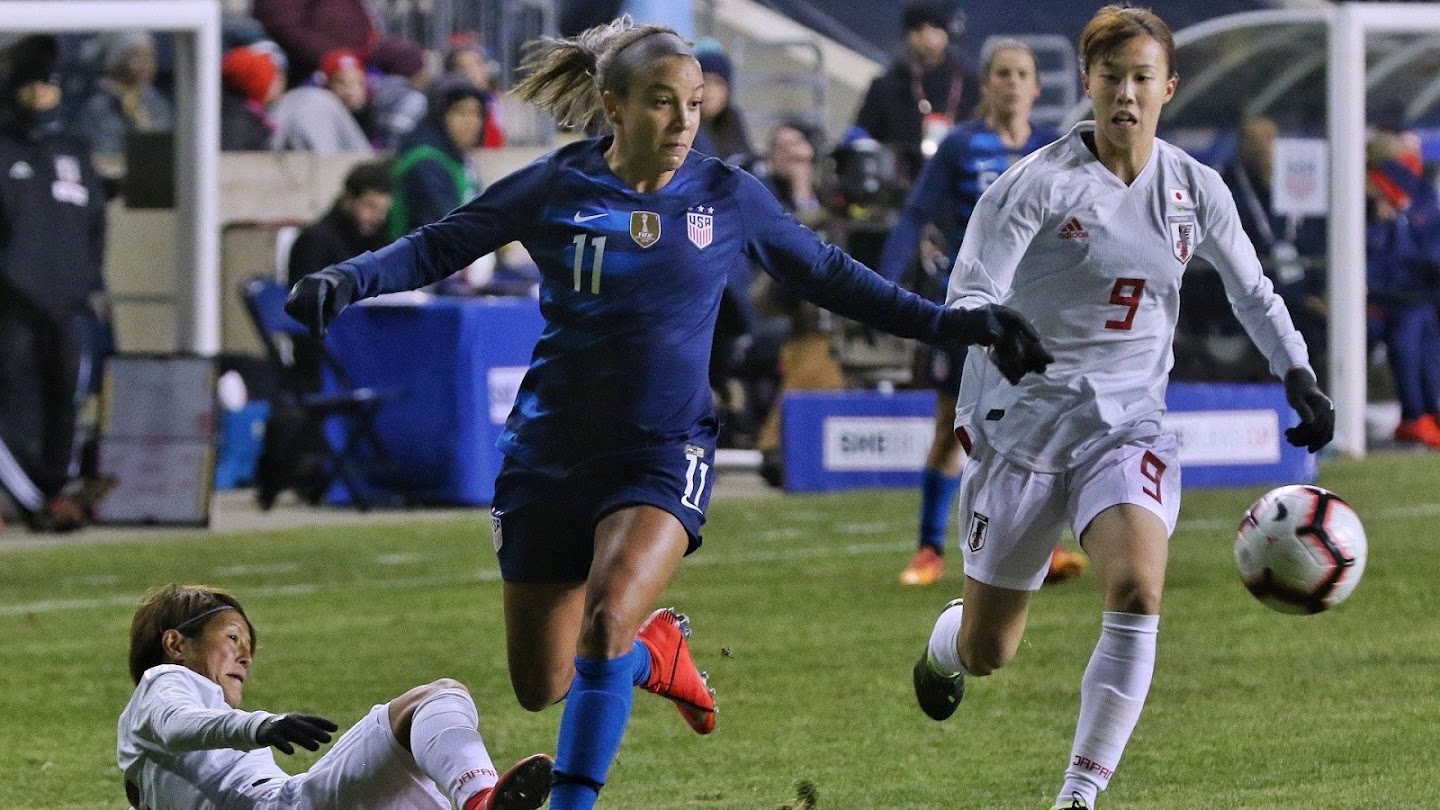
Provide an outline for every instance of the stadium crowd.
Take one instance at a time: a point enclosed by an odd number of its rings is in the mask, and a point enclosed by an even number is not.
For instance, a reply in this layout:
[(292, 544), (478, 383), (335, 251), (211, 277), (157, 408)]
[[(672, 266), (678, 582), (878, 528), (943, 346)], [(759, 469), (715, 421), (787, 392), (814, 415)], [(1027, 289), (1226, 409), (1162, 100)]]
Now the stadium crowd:
[[(533, 808), (555, 772), (554, 806), (586, 810), (595, 804), (623, 735), (635, 686), (674, 701), (693, 730), (709, 734), (717, 717), (714, 693), (688, 657), (689, 619), (671, 609), (649, 612), (683, 557), (698, 548), (716, 447), (757, 449), (766, 481), (784, 487), (782, 405), (786, 392), (870, 385), (849, 352), (880, 330), (935, 344), (899, 361), (894, 379), (940, 393), (920, 504), (919, 549), (899, 581), (916, 587), (937, 583), (971, 434), (955, 428), (962, 370), (1017, 387), (1054, 361), (1029, 323), (1066, 302), (1042, 300), (1022, 316), (992, 298), (969, 224), (1000, 216), (980, 195), (1033, 153), (1066, 170), (1091, 153), (1136, 182), (1155, 137), (1124, 139), (1154, 122), (1174, 91), (1174, 44), (1159, 18), (1109, 6), (1095, 18), (1121, 34), (1087, 43), (1087, 70), (1118, 58), (1132, 74), (1158, 73), (1142, 115), (1065, 135), (1031, 118), (1040, 90), (1038, 57), (1022, 40), (1002, 38), (971, 54), (958, 39), (954, 5), (936, 0), (907, 2), (901, 16), (904, 51), (870, 84), (848, 130), (831, 140), (812, 110), (795, 110), (756, 132), (737, 96), (743, 68), (715, 41), (690, 42), (666, 26), (632, 26), (628, 19), (545, 42), (518, 94), (590, 135), (504, 178), (482, 178), (476, 152), (507, 145), (498, 95), (510, 86), (473, 31), (454, 35), (441, 50), (383, 31), (361, 0), (253, 0), (252, 16), (226, 22), (219, 138), (223, 151), (343, 153), (357, 158), (327, 212), (300, 230), (279, 273), (293, 290), (285, 310), (312, 334), (294, 336), (293, 368), (306, 394), (321, 393), (324, 330), (353, 300), (420, 287), (442, 296), (541, 297), (548, 326), (501, 442), (508, 456), (496, 487), (495, 542), (505, 584), (509, 664), (517, 700), (533, 712), (565, 700), (556, 755), (522, 763), (523, 798), (503, 804), (513, 774), (498, 775), (478, 739), (476, 709), (460, 683), (440, 680), (375, 709), (370, 728), (345, 735), (352, 745), (402, 740), (437, 806)], [(175, 128), (171, 44), (147, 31), (85, 37), (28, 35), (4, 48), (0, 147), (0, 516), (46, 532), (85, 527), (105, 489), (86, 412), (114, 343), (104, 284), (105, 207), (137, 142)], [(1324, 221), (1274, 212), (1275, 121), (1255, 116), (1236, 123), (1234, 155), (1217, 166), (1237, 210), (1204, 211), (1229, 240), (1189, 265), (1187, 235), (1177, 248), (1187, 282), (1175, 342), (1175, 376), (1254, 381), (1280, 376), (1302, 422), (1291, 442), (1315, 452), (1330, 440), (1319, 370), (1326, 349)], [(325, 718), (238, 711), (255, 629), (227, 592), (171, 589), (148, 596), (131, 641), (152, 654), (131, 670), (138, 688), (122, 723), (121, 758), (132, 800), (191, 790), (171, 780), (172, 762), (206, 773), (244, 767), (239, 756), (195, 755), (186, 741), (210, 729), (234, 749), (317, 747), (336, 729)], [(1402, 413), (1395, 440), (1440, 449), (1440, 202), (1413, 137), (1379, 126), (1367, 151), (1367, 265), (1371, 343), (1386, 358)], [(1173, 499), (1147, 513), (1130, 500), (1099, 503), (1093, 514), (1108, 622), (1085, 688), (1099, 695), (1115, 680), (1145, 681), (1112, 719), (1080, 716), (1115, 764), (1139, 713), (1153, 660), (1164, 546), (1178, 514), (1178, 452), (1171, 437), (1144, 437), (1111, 447), (1095, 465), (1097, 479), (1141, 457), (1139, 478), (1100, 482)], [(985, 676), (1015, 655), (1029, 591), (1081, 575), (1087, 559), (1046, 537), (1034, 558), (965, 585), (971, 619), (951, 603), (914, 672), (925, 713), (947, 718), (963, 693), (964, 675)], [(597, 292), (607, 237), (572, 233), (585, 218), (575, 206), (654, 193), (675, 179), (680, 209), (631, 212), (630, 236), (643, 252), (658, 241), (661, 218), (689, 217), (690, 242), (725, 262), (710, 278), (647, 288), (645, 304), (670, 304), (640, 341), (621, 328), (636, 304), (579, 300), (587, 239)], [(272, 423), (257, 489), (266, 509), (287, 486), (318, 502), (332, 472), (302, 455), (313, 443)], [(962, 498), (1006, 500), (997, 482), (1022, 474), (980, 447)], [(1088, 349), (1131, 325), (1145, 281), (1118, 278), (1110, 303), (1131, 308), (1122, 325), (1090, 325)], [(1087, 809), (1109, 781), (1072, 765), (1062, 792)], [(715, 293), (708, 357), (677, 336)], [(541, 266), (569, 266), (563, 251), (573, 244), (574, 296), (541, 291)], [(703, 210), (716, 199), (765, 220), (722, 233)], [(302, 791), (321, 777), (287, 777), (266, 754), (259, 791)], [(472, 758), (461, 762), (431, 752), (433, 737), (460, 729)], [(611, 279), (647, 269), (635, 251), (611, 250)], [(1197, 161), (1166, 143), (1166, 172), (1195, 178)], [(1069, 221), (1059, 239), (1098, 237), (1103, 223)], [(1060, 508), (1026, 500), (1059, 536)], [(694, 416), (661, 442), (644, 431)], [(1167, 346), (1177, 323), (1162, 322), (1148, 337)], [(170, 703), (195, 713), (183, 722), (160, 718)], [(686, 371), (703, 366), (697, 393), (682, 389)], [(1048, 425), (1075, 419), (1052, 399)], [(968, 546), (972, 562), (986, 539), (983, 521)], [(1023, 536), (996, 513), (992, 533)], [(678, 268), (702, 261), (655, 249)], [(311, 774), (342, 768), (338, 756), (321, 760)], [(536, 256), (500, 249), (527, 238)], [(642, 358), (673, 375), (657, 385)], [(999, 423), (1014, 400), (978, 418)], [(1103, 99), (1125, 113), (1124, 88)], [(537, 507), (566, 500), (566, 515)], [(1065, 483), (1038, 497), (1064, 499)], [(691, 149), (716, 161), (686, 161)]]
[[(476, 31), (453, 34), (441, 49), (385, 32), (360, 0), (302, 3), (254, 0), (249, 15), (226, 15), (223, 32), (221, 147), (226, 150), (338, 152), (378, 160), (371, 175), (387, 175), (390, 184), (369, 197), (386, 203), (383, 230), (348, 225), (356, 191), (348, 187), (315, 228), (346, 237), (327, 241), (329, 252), (374, 246), (437, 219), (483, 189), (474, 150), (504, 147), (506, 140), (499, 95), (514, 77), (502, 77)], [(907, 3), (902, 12), (903, 51), (867, 88), (851, 127), (829, 138), (813, 110), (794, 110), (759, 134), (736, 103), (737, 65), (716, 40), (701, 39), (696, 48), (707, 88), (695, 149), (756, 173), (791, 213), (889, 276), (934, 297), (959, 241), (932, 229), (911, 234), (921, 172), (949, 132), (967, 122), (984, 120), (982, 55), (958, 36), (957, 7), (942, 0)], [(721, 445), (762, 452), (762, 475), (777, 487), (785, 483), (779, 401), (793, 389), (838, 389), (873, 384), (873, 373), (848, 363), (859, 336), (847, 322), (797, 300), (752, 267), (732, 267), (712, 347), (711, 383), (722, 424)], [(1370, 332), (1374, 358), (1385, 358), (1403, 419), (1395, 431), (1396, 441), (1440, 449), (1440, 359), (1432, 183), (1402, 133), (1378, 133), (1370, 151)], [(106, 198), (117, 194), (127, 141), (174, 128), (174, 44), (168, 36), (142, 31), (26, 38), (4, 47), (8, 131), (18, 135), (18, 83), (52, 77), (59, 95), (55, 110), (45, 114), (55, 136), (89, 152)], [(91, 279), (83, 304), (68, 304), (79, 325), (33, 368), (15, 367), (0, 384), (11, 415), (0, 422), (7, 454), (14, 457), (5, 515), (44, 530), (67, 530), (85, 524), (96, 493), (92, 436), (68, 425), (83, 407), (85, 385), (39, 382), (55, 367), (67, 369), (84, 357), (88, 373), (114, 344), (107, 321), (102, 255), (78, 259)], [(1247, 234), (1324, 371), (1326, 332), (1324, 219), (1272, 212), (1273, 144), (1285, 134), (1273, 119), (1251, 118), (1235, 126), (1235, 147), (1211, 151), (1238, 204)], [(1176, 343), (1175, 379), (1264, 380), (1264, 365), (1230, 314), (1217, 275), (1199, 261), (1185, 286), (1185, 305)], [(538, 279), (528, 258), (505, 250), (435, 287), (442, 294), (530, 294)], [(74, 402), (73, 406), (42, 406), (52, 424), (41, 452), (23, 414), (42, 409), (40, 402)], [(914, 366), (896, 375), (902, 385), (925, 386), (929, 371), (922, 348)], [(938, 437), (929, 464), (932, 470), (955, 470), (954, 450)], [(944, 528), (936, 507), (922, 508), (922, 534)], [(24, 289), (13, 260), (0, 276), (8, 291)], [(301, 241), (292, 278), (299, 278), (316, 238)], [(1313, 128), (1314, 122), (1285, 122), (1289, 130)], [(897, 225), (905, 236), (878, 244)], [(64, 458), (67, 474), (48, 473)], [(934, 504), (948, 503), (940, 483)], [(38, 296), (6, 295), (12, 303)]]

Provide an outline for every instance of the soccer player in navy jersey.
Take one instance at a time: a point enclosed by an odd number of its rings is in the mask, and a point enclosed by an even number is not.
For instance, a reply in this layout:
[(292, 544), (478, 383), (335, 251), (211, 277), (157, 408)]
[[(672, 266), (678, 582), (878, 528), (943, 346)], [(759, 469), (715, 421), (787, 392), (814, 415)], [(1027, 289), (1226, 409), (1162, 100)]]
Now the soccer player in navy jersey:
[[(1051, 127), (1031, 126), (1031, 111), (1040, 94), (1036, 57), (1028, 45), (1011, 37), (986, 42), (980, 100), (974, 119), (957, 127), (943, 140), (921, 174), (883, 248), (878, 272), (887, 279), (898, 279), (922, 245), (922, 231), (931, 224), (937, 228), (943, 242), (937, 249), (941, 255), (929, 257), (923, 266), (949, 268), (962, 241), (975, 204), (985, 189), (1017, 160), (1060, 137)], [(954, 413), (965, 352), (924, 347), (921, 359), (926, 380), (937, 393), (934, 431), (922, 479), (917, 551), (899, 577), (904, 585), (931, 586), (943, 576), (949, 518), (960, 483), (961, 448), (954, 430)], [(1083, 555), (1056, 545), (1046, 582), (1072, 578), (1083, 571), (1085, 560)], [(948, 272), (932, 280), (921, 273), (921, 292), (934, 300), (943, 300)]]
[(900, 335), (945, 345), (984, 344), (1009, 380), (1043, 370), (1050, 359), (1027, 322), (997, 304), (973, 310), (946, 309), (887, 282), (791, 218), (756, 177), (689, 150), (699, 122), (703, 78), (689, 43), (665, 26), (636, 26), (626, 17), (565, 40), (545, 38), (533, 44), (516, 94), (547, 109), (561, 122), (581, 126), (600, 116), (614, 134), (570, 144), (501, 180), (452, 213), (386, 247), (314, 273), (295, 284), (286, 311), (319, 334), (351, 300), (428, 285), (512, 240), (522, 241), (542, 272), (539, 306), (546, 322), (499, 444), (506, 458), (498, 477), (493, 512), (494, 540), (503, 579), (509, 671), (520, 704), (533, 712), (566, 698), (559, 732), (552, 809), (592, 808), (625, 732), (635, 685), (676, 701), (685, 720), (702, 735), (715, 727), (715, 698), (687, 652), (688, 620), (668, 608), (649, 613), (683, 556), (697, 548), (711, 490), (717, 426), (707, 377), (712, 334), (729, 265), (751, 260), (798, 293), (848, 318)]

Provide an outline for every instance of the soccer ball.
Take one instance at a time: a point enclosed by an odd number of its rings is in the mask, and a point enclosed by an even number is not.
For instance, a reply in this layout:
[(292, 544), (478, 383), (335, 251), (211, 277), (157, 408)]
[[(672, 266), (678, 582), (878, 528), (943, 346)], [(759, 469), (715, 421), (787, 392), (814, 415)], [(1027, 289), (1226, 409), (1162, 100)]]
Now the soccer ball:
[(1244, 585), (1263, 604), (1282, 613), (1314, 614), (1343, 602), (1357, 586), (1367, 561), (1367, 539), (1362, 525), (1354, 510), (1334, 493), (1314, 485), (1290, 485), (1271, 490), (1254, 502), (1241, 521), (1234, 547), (1236, 563)]

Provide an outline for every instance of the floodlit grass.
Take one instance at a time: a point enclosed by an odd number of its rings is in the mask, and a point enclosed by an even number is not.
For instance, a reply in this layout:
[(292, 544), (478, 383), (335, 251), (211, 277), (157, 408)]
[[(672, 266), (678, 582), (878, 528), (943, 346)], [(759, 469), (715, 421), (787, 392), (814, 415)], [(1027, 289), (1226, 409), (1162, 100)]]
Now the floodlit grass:
[[(916, 499), (914, 492), (874, 492), (815, 497), (715, 502), (705, 548), (684, 564), (664, 599), (692, 615), (694, 655), (720, 691), (719, 729), (707, 739), (691, 734), (668, 702), (638, 694), (631, 728), (602, 799), (601, 807), (772, 810), (793, 800), (800, 780), (815, 784), (821, 808), (1048, 808), (1060, 783), (1076, 715), (1078, 682), (1098, 632), (1099, 608), (1094, 575), (1040, 593), (1019, 658), (992, 678), (974, 680), (956, 717), (932, 723), (913, 705), (909, 673), (939, 607), (959, 589), (956, 575), (932, 589), (902, 588), (895, 579), (911, 550)], [(348, 727), (371, 706), (423, 681), (450, 675), (468, 683), (480, 707), (482, 731), (498, 763), (552, 747), (560, 709), (529, 715), (515, 704), (505, 674), (498, 577), (485, 514), (467, 520), (0, 552), (0, 808), (121, 808), (125, 804), (114, 757), (114, 723), (131, 690), (124, 659), (129, 616), (144, 588), (173, 579), (230, 587), (245, 603), (260, 633), (259, 657), (246, 697), (250, 707), (323, 713)], [(1440, 459), (1411, 455), (1326, 462), (1321, 482), (1353, 503), (1368, 527), (1371, 557), (1365, 579), (1347, 604), (1319, 617), (1274, 614), (1249, 597), (1234, 572), (1230, 547), (1237, 518), (1262, 488), (1189, 492), (1174, 541), (1156, 677), (1144, 716), (1102, 808), (1434, 808), (1440, 789), (1433, 753), (1440, 708), (1440, 631), (1434, 595), (1440, 576)], [(283, 766), (303, 769), (315, 756), (280, 757)]]

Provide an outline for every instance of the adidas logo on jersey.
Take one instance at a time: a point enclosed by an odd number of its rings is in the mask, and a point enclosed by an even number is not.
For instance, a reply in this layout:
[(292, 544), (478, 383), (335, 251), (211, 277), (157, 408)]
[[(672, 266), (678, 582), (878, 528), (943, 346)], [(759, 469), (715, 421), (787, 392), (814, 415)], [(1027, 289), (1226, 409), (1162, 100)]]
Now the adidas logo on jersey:
[(1077, 218), (1071, 217), (1062, 227), (1058, 233), (1059, 238), (1064, 239), (1073, 239), (1088, 238), (1089, 234)]

